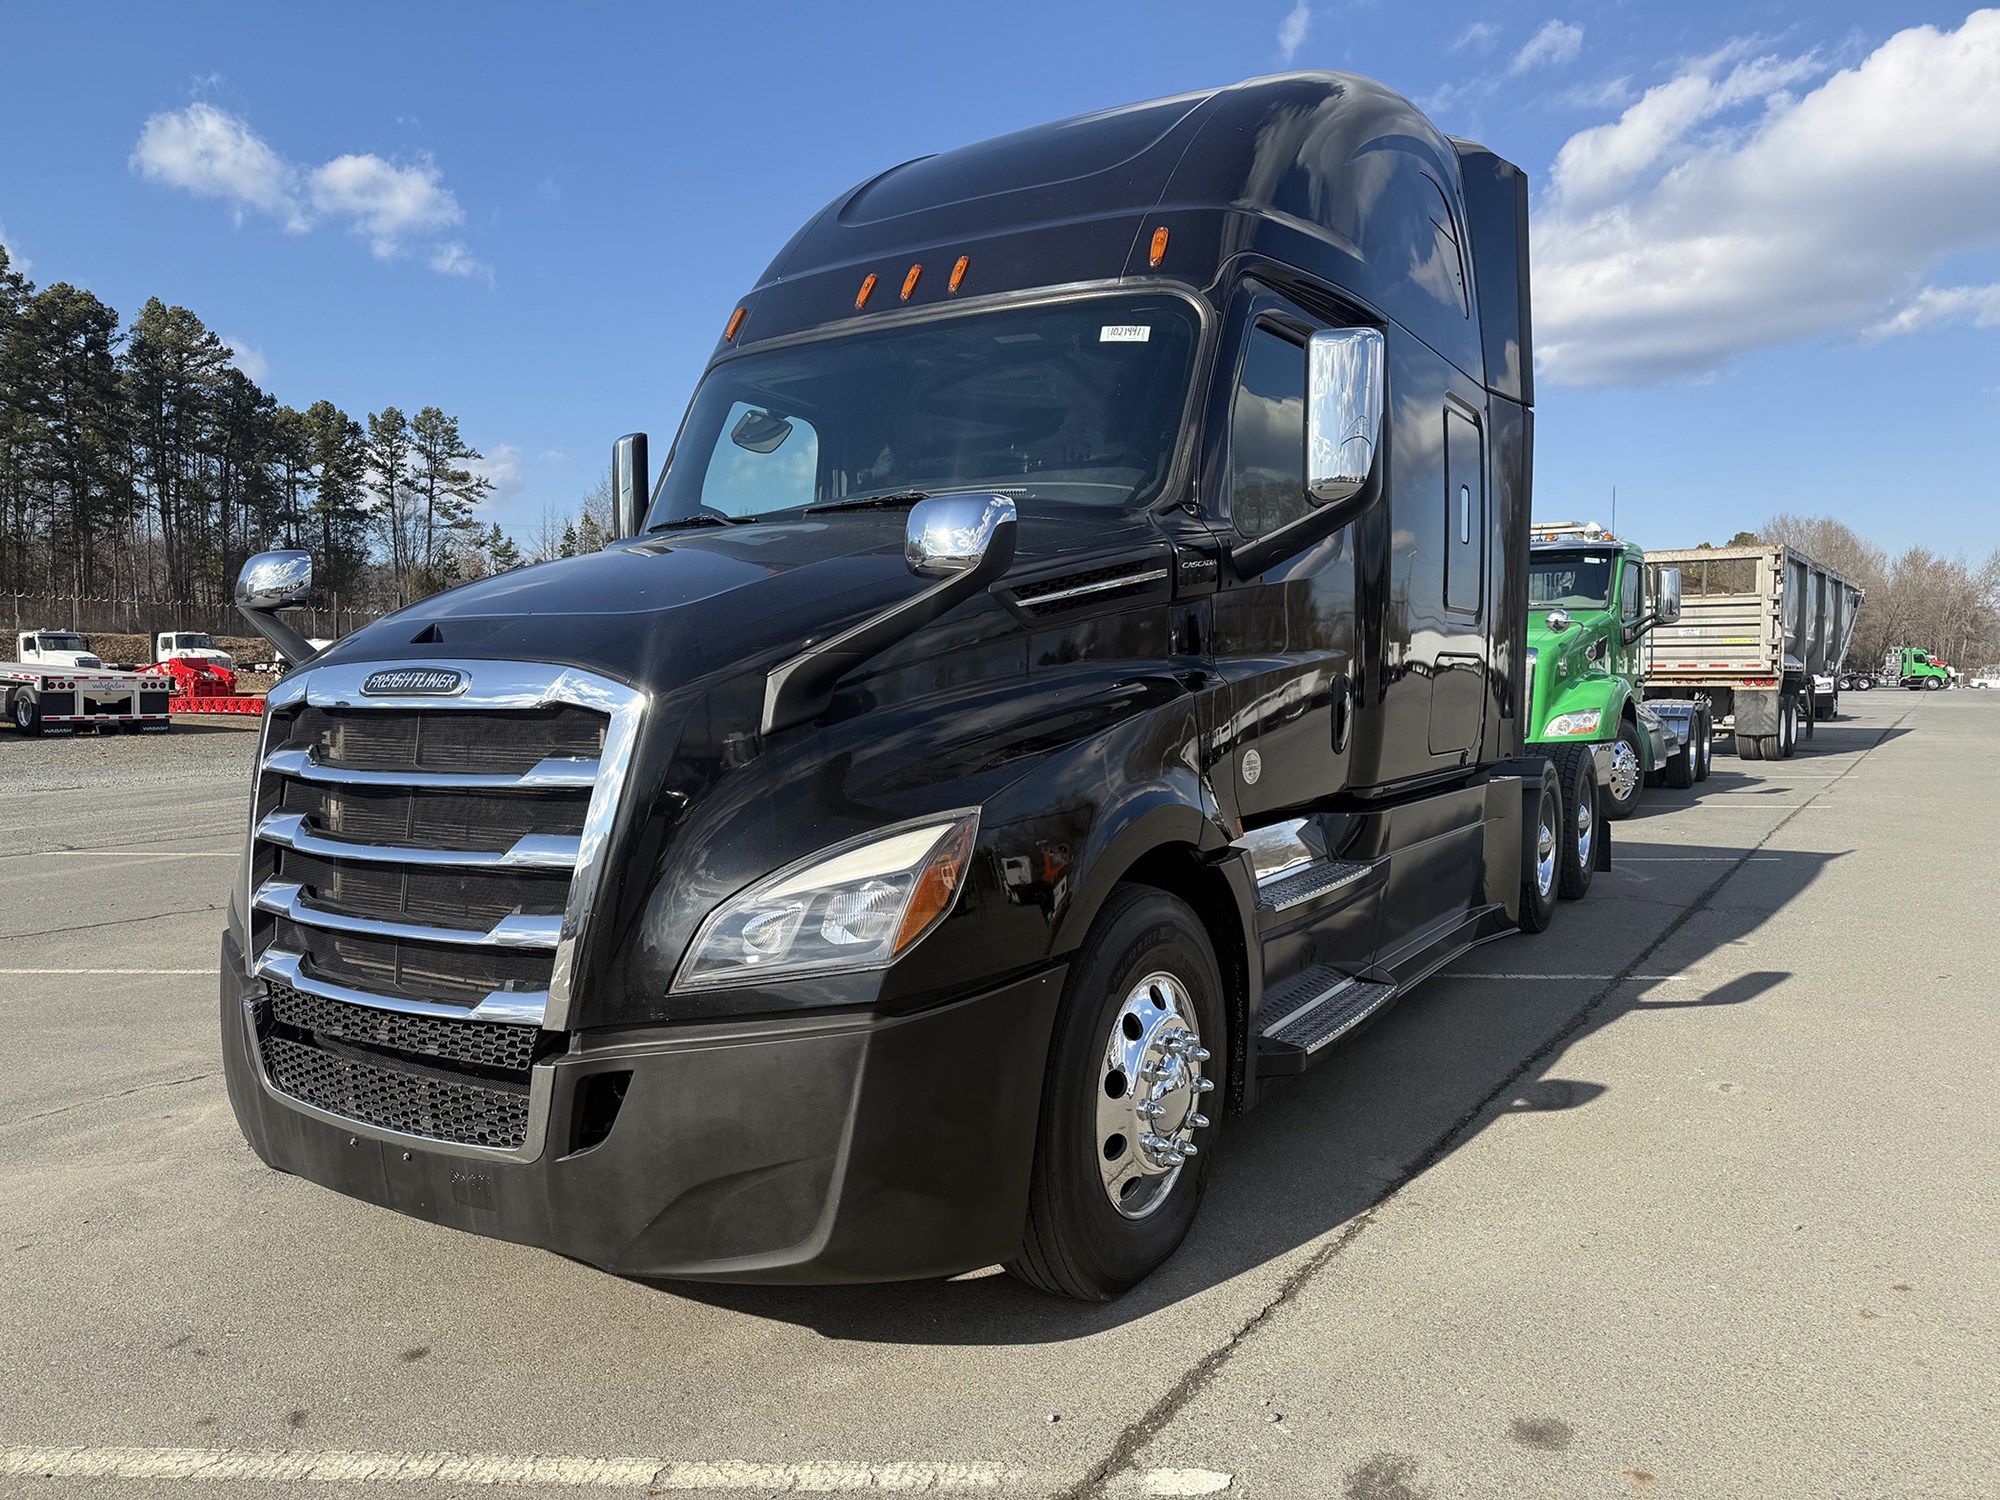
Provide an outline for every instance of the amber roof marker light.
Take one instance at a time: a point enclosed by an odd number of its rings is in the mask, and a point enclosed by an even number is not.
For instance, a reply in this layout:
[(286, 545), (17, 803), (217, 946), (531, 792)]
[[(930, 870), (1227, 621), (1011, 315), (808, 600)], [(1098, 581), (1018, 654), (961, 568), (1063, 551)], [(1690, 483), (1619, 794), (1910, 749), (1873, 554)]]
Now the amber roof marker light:
[(734, 340), (745, 318), (746, 310), (745, 306), (738, 306), (729, 319), (724, 334), (724, 341), (729, 342)]
[(874, 273), (870, 273), (864, 279), (857, 294), (854, 305), (857, 311), (862, 310), (872, 294), (878, 279)]
[(969, 266), (969, 257), (961, 255), (955, 263), (948, 279), (947, 287), (948, 293), (955, 293), (959, 290)]
[(1149, 267), (1158, 268), (1163, 262), (1169, 238), (1169, 230), (1164, 226), (1156, 228), (1152, 236), (1150, 248)]
[(922, 273), (922, 267), (920, 263), (911, 266), (902, 284), (899, 296), (900, 301), (907, 302), (916, 288)]

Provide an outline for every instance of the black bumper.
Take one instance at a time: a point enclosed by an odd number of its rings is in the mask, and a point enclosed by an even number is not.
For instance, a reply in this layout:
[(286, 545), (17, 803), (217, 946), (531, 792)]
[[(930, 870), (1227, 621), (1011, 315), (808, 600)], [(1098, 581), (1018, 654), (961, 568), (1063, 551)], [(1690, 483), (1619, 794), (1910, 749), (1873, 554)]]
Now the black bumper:
[[(254, 990), (233, 939), (224, 939), (220, 1025), (230, 1099), (245, 1137), (265, 1163), (357, 1198), (452, 1227), (553, 1250), (622, 1274), (741, 1281), (837, 1282), (942, 1276), (1008, 1259), (1019, 1246), (1047, 1047), (1064, 974), (1058, 969), (909, 1017), (844, 1016), (589, 1035), (552, 1062), (545, 1135), (533, 1160), (504, 1160), (429, 1146), (306, 1114), (269, 1090), (253, 1050), (243, 1002)], [(577, 1151), (578, 1087), (593, 1074), (627, 1070), (631, 1077), (608, 1137)]]

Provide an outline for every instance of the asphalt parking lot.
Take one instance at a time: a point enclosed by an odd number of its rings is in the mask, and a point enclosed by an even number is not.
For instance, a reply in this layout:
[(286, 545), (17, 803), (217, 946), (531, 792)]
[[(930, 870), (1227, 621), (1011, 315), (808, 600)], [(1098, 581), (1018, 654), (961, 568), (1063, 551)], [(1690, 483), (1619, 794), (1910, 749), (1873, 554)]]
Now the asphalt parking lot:
[(401, 1218), (262, 1168), (238, 1136), (218, 1073), (215, 950), (240, 843), (253, 735), (218, 724), (159, 738), (0, 740), (0, 1037), (10, 1064), (0, 1096), (0, 1494), (234, 1497), (959, 1491), (1028, 1496), (1218, 1493), (1393, 1500), (1466, 1496), (1968, 1496), (2000, 1494), (2000, 859), (2000, 693), (1854, 693), (1790, 762), (1739, 763), (1725, 746), (1695, 792), (1655, 790), (1615, 838), (1616, 869), (1541, 936), (1487, 946), (1229, 1131), (1195, 1235), (1162, 1275), (1111, 1307), (1047, 1300), (994, 1273), (916, 1285), (818, 1289), (643, 1286), (550, 1255)]

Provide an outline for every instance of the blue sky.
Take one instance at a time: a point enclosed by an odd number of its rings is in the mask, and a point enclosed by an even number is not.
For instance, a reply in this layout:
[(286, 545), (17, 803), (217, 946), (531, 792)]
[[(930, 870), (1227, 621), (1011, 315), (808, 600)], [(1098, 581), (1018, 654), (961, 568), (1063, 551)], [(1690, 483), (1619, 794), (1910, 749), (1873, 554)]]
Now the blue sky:
[(85, 6), (4, 1), (0, 21), (13, 62), (0, 103), (0, 236), (37, 282), (73, 281), (132, 316), (149, 294), (189, 306), (240, 349), (243, 365), (288, 404), (328, 397), (352, 412), (436, 404), (457, 414), (499, 485), (491, 514), (512, 529), (576, 502), (619, 432), (646, 428), (663, 449), (733, 300), (801, 221), (842, 190), (896, 162), (1050, 118), (1293, 67), (1344, 68), (1376, 76), (1529, 169), (1537, 191), (1538, 515), (1610, 518), (1651, 546), (1720, 539), (1779, 510), (1836, 514), (1879, 543), (1982, 554), (2000, 544), (1992, 455), (2000, 382), (2000, 12), (1845, 3), (1449, 4), (1158, 0), (1144, 8), (1068, 3), (701, 6)]

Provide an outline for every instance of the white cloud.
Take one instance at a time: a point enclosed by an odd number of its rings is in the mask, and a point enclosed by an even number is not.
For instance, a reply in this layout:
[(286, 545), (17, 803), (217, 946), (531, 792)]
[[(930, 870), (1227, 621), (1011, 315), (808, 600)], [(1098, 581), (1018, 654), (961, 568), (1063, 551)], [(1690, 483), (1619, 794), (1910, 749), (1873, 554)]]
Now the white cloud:
[(1483, 52), (1490, 50), (1500, 35), (1501, 29), (1497, 24), (1484, 21), (1476, 21), (1467, 25), (1462, 33), (1452, 45), (1452, 50), (1471, 50)]
[(19, 249), (17, 244), (7, 233), (4, 224), (0, 224), (0, 246), (4, 246), (10, 262), (12, 271), (24, 277), (28, 276), (32, 269), (32, 263)]
[(314, 171), (310, 177), (311, 196), (316, 209), (329, 216), (347, 216), (370, 241), (372, 252), (381, 259), (395, 256), (410, 236), (460, 223), (464, 216), (453, 195), (442, 186), (441, 174), (428, 160), (409, 167), (397, 167), (377, 156), (348, 154), (335, 158)]
[(269, 375), (269, 362), (261, 348), (239, 339), (223, 334), (222, 341), (229, 349), (231, 362), (251, 380), (261, 385), (267, 382)]
[(230, 202), (238, 224), (246, 208), (253, 208), (281, 220), (291, 233), (310, 228), (298, 196), (298, 172), (240, 119), (204, 102), (197, 102), (180, 111), (155, 114), (145, 122), (130, 162), (147, 180)]
[(1311, 20), (1311, 13), (1307, 0), (1295, 0), (1295, 4), (1282, 20), (1277, 35), (1277, 44), (1285, 64), (1291, 63), (1307, 35)]
[(510, 508), (521, 496), (525, 487), (519, 450), (512, 444), (503, 442), (487, 447), (482, 458), (467, 461), (467, 468), (488, 480), (493, 487), (485, 503), (503, 509)]
[(1553, 19), (1544, 23), (1515, 54), (1510, 71), (1519, 74), (1542, 66), (1557, 67), (1573, 61), (1579, 54), (1584, 34), (1582, 27)]
[(1869, 342), (1912, 333), (1935, 325), (1970, 321), (1977, 328), (2000, 327), (2000, 283), (1982, 286), (1926, 287), (1893, 315), (1866, 329), (1864, 336)]
[(393, 258), (415, 248), (428, 248), (430, 265), (444, 274), (491, 276), (462, 243), (435, 241), (436, 233), (464, 221), (463, 211), (429, 157), (401, 166), (372, 154), (344, 154), (311, 169), (288, 161), (239, 117), (199, 100), (181, 110), (156, 113), (144, 123), (130, 163), (147, 180), (227, 202), (238, 225), (252, 211), (277, 219), (288, 232), (305, 233), (323, 222), (344, 222), (367, 241), (377, 258)]
[(1559, 151), (1534, 227), (1537, 363), (1549, 378), (1578, 385), (1711, 377), (1741, 353), (1813, 337), (1895, 334), (1966, 316), (1978, 323), (1989, 308), (1983, 288), (1924, 288), (1925, 276), (1949, 257), (2000, 245), (2000, 10), (1974, 11), (1955, 32), (1922, 25), (1898, 32), (1855, 66), (1831, 73), (1813, 57), (1742, 59), (1741, 50), (1697, 62), (1647, 93), (1615, 122), (1579, 133)]

